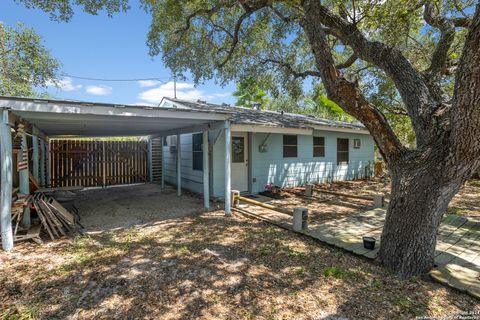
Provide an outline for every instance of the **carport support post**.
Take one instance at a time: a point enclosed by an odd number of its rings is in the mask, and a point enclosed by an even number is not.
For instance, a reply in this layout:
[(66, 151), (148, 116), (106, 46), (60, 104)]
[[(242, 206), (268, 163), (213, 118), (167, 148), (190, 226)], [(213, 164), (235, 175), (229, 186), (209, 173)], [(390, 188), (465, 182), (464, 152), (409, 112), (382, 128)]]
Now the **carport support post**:
[(39, 145), (38, 130), (33, 125), (32, 132), (32, 146), (33, 150), (32, 155), (33, 160), (32, 163), (33, 164), (32, 169), (32, 173), (34, 177), (37, 181), (40, 181), (39, 168), (40, 157), (39, 156)]
[(1, 177), (0, 216), (0, 223), (2, 243), (3, 250), (10, 251), (13, 249), (13, 236), (11, 218), (12, 194), (12, 145), (11, 132), (8, 117), (8, 111), (2, 109), (1, 113), (0, 126), (0, 137)]
[(204, 207), (205, 209), (209, 209), (210, 205), (209, 198), (210, 198), (209, 193), (209, 150), (208, 131), (203, 131), (203, 135), (202, 136), (203, 140), (202, 142), (203, 164), (203, 185), (204, 203)]
[(231, 216), (231, 130), (230, 121), (226, 119), (225, 124), (225, 168), (225, 200), (224, 198), (225, 206), (225, 216)]
[(177, 196), (181, 196), (181, 143), (180, 134), (177, 134), (176, 137), (177, 141), (176, 160), (176, 164), (177, 182)]
[[(19, 172), (19, 189), (20, 193), (27, 195), (31, 194), (30, 193), (29, 182), (29, 168), (28, 151), (27, 154), (27, 167)], [(28, 228), (31, 224), (30, 209), (28, 206), (25, 206), (23, 216), (22, 222), (24, 226)], [(22, 150), (28, 150), (27, 136), (25, 132), (22, 132)]]

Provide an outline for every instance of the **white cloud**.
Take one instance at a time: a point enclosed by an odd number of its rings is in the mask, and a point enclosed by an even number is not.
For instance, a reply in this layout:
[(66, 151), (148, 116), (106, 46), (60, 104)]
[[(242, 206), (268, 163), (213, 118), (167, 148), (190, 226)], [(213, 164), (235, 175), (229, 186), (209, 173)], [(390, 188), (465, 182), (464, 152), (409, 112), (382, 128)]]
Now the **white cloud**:
[(223, 93), (216, 93), (211, 96), (215, 97), (222, 98), (231, 96), (233, 94), (230, 92), (227, 92)]
[(59, 90), (64, 91), (74, 91), (79, 89), (83, 87), (79, 83), (78, 85), (74, 84), (72, 79), (69, 77), (65, 77), (65, 78), (58, 80), (50, 80), (46, 82), (46, 85), (50, 87), (57, 87)]
[(95, 95), (107, 95), (112, 93), (112, 87), (102, 85), (98, 85), (96, 86), (87, 86), (86, 88), (86, 92)]
[[(177, 98), (181, 99), (190, 100), (211, 100), (217, 98), (226, 97), (230, 95), (230, 93), (217, 93), (209, 94), (202, 90), (195, 88), (194, 84), (186, 83), (176, 83), (177, 93)], [(153, 103), (158, 104), (163, 97), (174, 97), (174, 82), (170, 81), (155, 88), (140, 92), (138, 96), (140, 100), (146, 103)]]
[[(143, 101), (150, 103), (159, 103), (163, 97), (174, 97), (174, 85), (173, 81), (166, 83), (161, 85), (156, 88), (153, 88), (139, 93), (139, 98)], [(205, 99), (207, 96), (203, 90), (195, 89), (193, 84), (185, 83), (177, 83), (177, 97), (180, 99), (192, 100)]]
[(140, 87), (152, 87), (160, 84), (160, 82), (156, 80), (139, 80), (138, 83)]

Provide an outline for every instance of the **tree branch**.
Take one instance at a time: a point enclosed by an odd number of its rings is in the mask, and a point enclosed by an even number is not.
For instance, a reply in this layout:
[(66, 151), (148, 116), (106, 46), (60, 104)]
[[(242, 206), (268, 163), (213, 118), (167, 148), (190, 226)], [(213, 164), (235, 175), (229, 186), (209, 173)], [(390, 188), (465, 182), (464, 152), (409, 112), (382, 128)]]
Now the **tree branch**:
[(220, 68), (224, 67), (231, 57), (238, 43), (239, 39), (239, 35), (240, 29), (244, 20), (248, 18), (255, 10), (251, 11), (247, 11), (242, 14), (236, 22), (233, 34), (232, 42), (229, 49), (227, 54), (223, 61), (219, 64), (219, 68)]
[(338, 69), (344, 69), (350, 67), (358, 58), (356, 54), (353, 54), (344, 62), (336, 65), (337, 70)]
[[(326, 7), (319, 3), (312, 5), (312, 0), (303, 0), (305, 15), (312, 15), (316, 17), (310, 22), (317, 26), (322, 24), (331, 30), (331, 34), (337, 37), (345, 44), (350, 46), (359, 58), (381, 69), (391, 78), (399, 92), (405, 105), (413, 124), (417, 139), (417, 145), (421, 146), (426, 144), (437, 136), (436, 125), (436, 121), (432, 114), (439, 103), (434, 98), (422, 74), (416, 70), (404, 55), (399, 50), (384, 43), (368, 40), (361, 32), (356, 25), (348, 22), (332, 12)], [(311, 11), (307, 13), (307, 9)]]
[(278, 65), (286, 69), (290, 74), (296, 78), (301, 78), (303, 79), (309, 76), (315, 77), (319, 77), (321, 76), (320, 72), (312, 70), (301, 71), (297, 71), (293, 68), (291, 64), (287, 63), (288, 62), (268, 58), (270, 59), (263, 59), (262, 62), (265, 63), (270, 63)]
[(480, 2), (477, 3), (475, 13), (469, 27), (469, 31), (465, 39), (465, 43), (456, 74), (452, 111), (450, 112), (451, 140), (450, 144), (454, 150), (451, 154), (457, 158), (451, 159), (451, 163), (457, 163), (462, 165), (456, 165), (457, 170), (466, 170), (462, 173), (466, 179), (480, 166), (480, 148), (478, 145), (478, 138), (480, 135), (480, 108), (478, 107), (480, 103), (480, 83), (479, 79), (480, 71), (480, 47), (478, 44), (480, 41)]
[(451, 20), (439, 15), (434, 12), (435, 9), (433, 3), (426, 3), (424, 11), (424, 20), (431, 26), (438, 29), (441, 35), (432, 56), (430, 65), (426, 71), (425, 74), (427, 78), (437, 78), (444, 69), (447, 62), (448, 52), (455, 38), (455, 24)]
[(313, 0), (306, 0), (303, 2), (305, 14), (302, 24), (310, 43), (314, 57), (329, 98), (339, 104), (345, 111), (359, 120), (364, 124), (373, 136), (385, 159), (389, 164), (397, 158), (406, 150), (401, 144), (385, 117), (373, 104), (369, 103), (355, 83), (349, 81), (339, 73), (335, 66), (333, 57), (328, 43), (326, 34), (318, 23), (319, 11), (321, 7), (320, 2)]

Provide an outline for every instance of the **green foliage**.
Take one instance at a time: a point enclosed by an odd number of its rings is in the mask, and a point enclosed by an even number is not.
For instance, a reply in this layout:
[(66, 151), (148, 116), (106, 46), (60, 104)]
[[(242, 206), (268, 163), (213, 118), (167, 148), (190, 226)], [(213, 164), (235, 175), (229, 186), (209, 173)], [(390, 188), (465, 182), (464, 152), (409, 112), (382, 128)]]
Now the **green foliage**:
[[(311, 47), (301, 26), (303, 12), (299, 0), (273, 0), (270, 5), (258, 10), (248, 10), (248, 6), (255, 6), (258, 1), (204, 0), (141, 0), (141, 6), (153, 16), (147, 41), (152, 57), (161, 54), (165, 65), (176, 72), (180, 78), (191, 74), (196, 84), (214, 78), (220, 85), (233, 81), (240, 83), (237, 92), (238, 104), (248, 106), (254, 101), (269, 109), (310, 114), (346, 121), (353, 121), (339, 106), (328, 99), (322, 90), (317, 90), (319, 78), (313, 75), (317, 70)], [(352, 22), (370, 39), (389, 44), (404, 54), (416, 69), (423, 71), (429, 69), (431, 57), (439, 38), (439, 31), (425, 24), (423, 14), (423, 6), (416, 0), (388, 0), (384, 1), (364, 0), (352, 1), (328, 0), (322, 2), (329, 10)], [(366, 62), (359, 59), (349, 67), (340, 72), (356, 76), (368, 99), (383, 112), (402, 142), (411, 146), (416, 143), (411, 123), (395, 86), (388, 76)], [(109, 15), (129, 9), (127, 0), (15, 0), (31, 7), (39, 8), (51, 14), (54, 19), (69, 20), (76, 4), (89, 13), (95, 14), (104, 9)], [(461, 17), (471, 12), (475, 2), (471, 0), (427, 0), (422, 3), (434, 3), (439, 14), (449, 17)], [(459, 30), (448, 54), (448, 66), (454, 66), (461, 56), (466, 30)], [(353, 52), (332, 36), (330, 40), (334, 58), (338, 64), (345, 61)], [(448, 73), (441, 79), (442, 88), (447, 95), (453, 93), (454, 75)], [(315, 90), (306, 94), (303, 89), (307, 81), (312, 81)], [(251, 79), (259, 88), (244, 85), (241, 79)], [(272, 98), (271, 102), (264, 101), (268, 95)]]
[(262, 109), (264, 109), (269, 101), (270, 101), (265, 90), (261, 89), (257, 82), (252, 78), (247, 78), (237, 83), (237, 90), (233, 94), (233, 96), (237, 97), (236, 105), (246, 107), (251, 107), (257, 105)]
[(24, 4), (28, 8), (38, 8), (50, 14), (51, 19), (59, 21), (69, 21), (72, 17), (74, 13), (74, 8), (77, 6), (82, 8), (87, 13), (95, 15), (101, 11), (105, 11), (109, 17), (115, 13), (120, 12), (124, 12), (129, 9), (128, 0), (72, 0), (74, 1), (66, 0), (14, 0), (15, 2)]
[(57, 77), (60, 65), (58, 61), (51, 57), (50, 52), (42, 45), (42, 38), (31, 29), (19, 24), (14, 28), (6, 26), (0, 21), (0, 95), (19, 96), (36, 96), (39, 94), (34, 91), (35, 87), (45, 87), (50, 81), (54, 81)]

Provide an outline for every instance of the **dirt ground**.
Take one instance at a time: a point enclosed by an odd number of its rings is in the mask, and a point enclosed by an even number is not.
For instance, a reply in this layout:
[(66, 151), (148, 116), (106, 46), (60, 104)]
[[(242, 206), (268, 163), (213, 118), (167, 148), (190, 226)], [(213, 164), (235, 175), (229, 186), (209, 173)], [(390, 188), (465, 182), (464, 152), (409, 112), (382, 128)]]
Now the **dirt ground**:
[[(314, 192), (314, 197), (310, 199), (298, 196), (298, 194), (303, 194), (303, 188), (282, 189), (283, 199), (274, 199), (263, 197), (253, 200), (259, 200), (273, 205), (291, 210), (296, 207), (305, 207), (309, 209), (309, 222), (314, 223), (334, 219), (348, 215), (366, 211), (372, 209), (372, 202), (363, 200), (335, 196), (318, 192)], [(320, 184), (316, 186), (317, 188), (336, 192), (354, 195), (371, 196), (375, 194), (383, 194), (388, 205), (390, 194), (390, 181), (387, 179), (374, 179), (370, 180), (344, 181), (339, 182)], [(480, 216), (480, 180), (472, 180), (467, 182), (451, 202), (447, 213), (468, 216)], [(266, 210), (256, 208), (256, 212), (263, 212)], [(282, 217), (281, 213), (275, 216)]]
[(75, 202), (77, 208), (81, 217), (81, 222), (87, 231), (100, 231), (137, 226), (150, 222), (186, 216), (203, 210), (203, 201), (200, 196), (186, 193), (191, 196), (182, 197), (180, 202), (176, 194), (176, 189), (168, 186), (162, 190), (158, 184), (139, 184), (139, 185), (116, 187), (104, 189), (92, 189), (79, 192)]
[[(7, 319), (221, 319), (410, 319), (420, 316), (441, 317), (480, 313), (479, 300), (423, 278), (401, 281), (375, 263), (288, 231), (254, 220), (238, 216), (225, 218), (222, 211), (203, 212), (165, 218), (154, 214), (159, 207), (153, 206), (142, 215), (146, 221), (151, 213), (153, 221), (147, 223), (135, 223), (132, 227), (93, 233), (83, 237), (47, 242), (42, 246), (27, 242), (19, 244), (11, 254), (0, 252), (0, 319)], [(131, 213), (158, 194), (138, 198), (139, 203), (129, 204)], [(202, 200), (184, 196), (180, 202)]]

